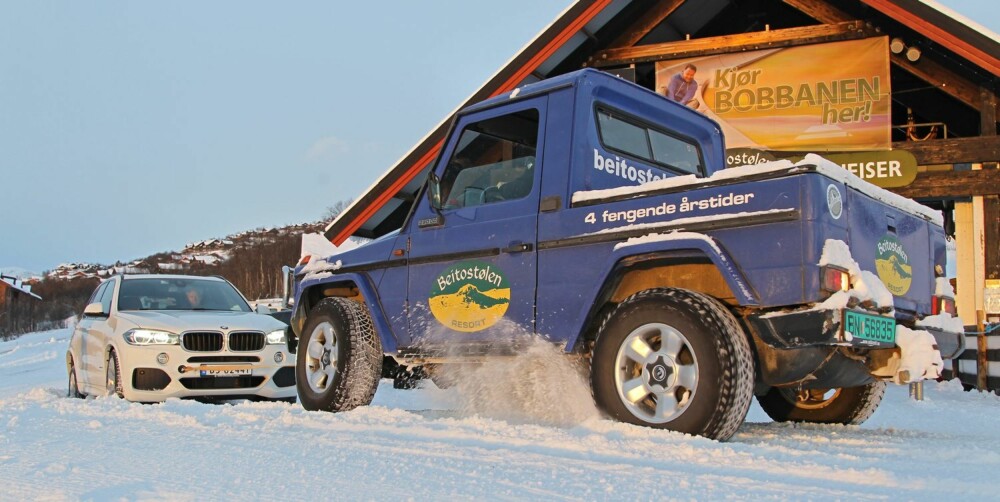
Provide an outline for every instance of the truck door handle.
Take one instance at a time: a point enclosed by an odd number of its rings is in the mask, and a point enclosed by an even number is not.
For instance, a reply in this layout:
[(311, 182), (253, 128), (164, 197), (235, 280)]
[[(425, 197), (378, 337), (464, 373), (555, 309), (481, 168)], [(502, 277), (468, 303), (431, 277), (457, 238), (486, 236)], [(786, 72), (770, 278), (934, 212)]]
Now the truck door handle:
[(530, 243), (512, 243), (507, 247), (502, 249), (503, 253), (513, 254), (514, 253), (529, 252), (533, 250), (533, 245)]

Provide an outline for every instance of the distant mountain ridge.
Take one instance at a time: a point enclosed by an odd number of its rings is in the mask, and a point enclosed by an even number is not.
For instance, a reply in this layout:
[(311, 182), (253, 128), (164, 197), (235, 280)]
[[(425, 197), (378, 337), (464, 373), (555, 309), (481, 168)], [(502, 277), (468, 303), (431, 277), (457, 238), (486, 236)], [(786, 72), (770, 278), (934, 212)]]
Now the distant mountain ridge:
[[(271, 244), (289, 237), (320, 231), (325, 223), (316, 222), (280, 227), (265, 227), (229, 235), (225, 237), (187, 243), (180, 252), (171, 251), (163, 252), (126, 262), (120, 261), (110, 265), (81, 262), (61, 264), (43, 275), (47, 278), (65, 280), (92, 278), (103, 279), (117, 274), (166, 273), (185, 273), (193, 268), (198, 269), (222, 264), (228, 261), (242, 249)], [(33, 277), (42, 277), (40, 273)]]
[(0, 267), (0, 275), (17, 278), (18, 279), (25, 280), (41, 278), (42, 274), (18, 267)]
[[(260, 228), (219, 238), (188, 243), (180, 252), (169, 251), (126, 262), (118, 262), (111, 265), (84, 263), (65, 263), (43, 274), (30, 274), (30, 278), (23, 279), (41, 299), (19, 312), (8, 312), (0, 318), (0, 339), (10, 338), (25, 332), (61, 327), (66, 320), (82, 312), (85, 303), (100, 282), (117, 274), (160, 273), (221, 276), (233, 283), (248, 299), (273, 298), (280, 295), (282, 286), (281, 267), (285, 265), (295, 265), (299, 259), (302, 234), (323, 231), (324, 221), (273, 228)], [(15, 266), (2, 269), (17, 273), (23, 270)]]

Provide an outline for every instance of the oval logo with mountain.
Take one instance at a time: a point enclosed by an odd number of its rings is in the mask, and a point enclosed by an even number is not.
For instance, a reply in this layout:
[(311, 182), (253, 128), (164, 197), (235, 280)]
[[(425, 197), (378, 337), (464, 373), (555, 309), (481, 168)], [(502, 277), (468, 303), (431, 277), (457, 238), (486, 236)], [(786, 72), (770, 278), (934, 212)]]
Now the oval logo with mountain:
[(457, 264), (447, 269), (437, 277), (431, 291), (428, 301), (430, 309), (436, 319), (446, 327), (463, 332), (474, 332), (488, 328), (496, 323), (506, 312), (510, 302), (510, 287), (503, 272), (493, 265), (478, 261), (470, 261)]
[(909, 290), (912, 280), (912, 271), (907, 254), (899, 240), (894, 236), (887, 234), (879, 240), (877, 244), (875, 264), (878, 275), (889, 291), (896, 296), (902, 296)]

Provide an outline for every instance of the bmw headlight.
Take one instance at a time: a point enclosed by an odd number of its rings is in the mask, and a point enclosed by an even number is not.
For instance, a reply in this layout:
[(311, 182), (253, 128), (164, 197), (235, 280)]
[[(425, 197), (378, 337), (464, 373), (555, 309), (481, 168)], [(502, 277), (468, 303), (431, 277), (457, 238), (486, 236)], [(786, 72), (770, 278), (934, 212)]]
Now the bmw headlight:
[(286, 338), (285, 329), (273, 331), (267, 334), (267, 344), (286, 344)]
[(133, 329), (128, 331), (124, 335), (125, 341), (131, 345), (179, 345), (179, 335), (164, 331), (144, 329)]

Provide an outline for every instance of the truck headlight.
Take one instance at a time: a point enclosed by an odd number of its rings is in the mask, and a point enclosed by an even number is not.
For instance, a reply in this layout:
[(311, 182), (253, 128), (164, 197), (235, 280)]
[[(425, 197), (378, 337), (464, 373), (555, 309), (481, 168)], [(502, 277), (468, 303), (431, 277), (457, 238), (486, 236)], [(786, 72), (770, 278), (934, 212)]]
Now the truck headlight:
[(131, 345), (179, 345), (179, 335), (165, 331), (142, 329), (133, 329), (128, 331), (124, 335), (125, 341)]
[(286, 340), (285, 329), (273, 331), (267, 334), (267, 344), (285, 344)]

